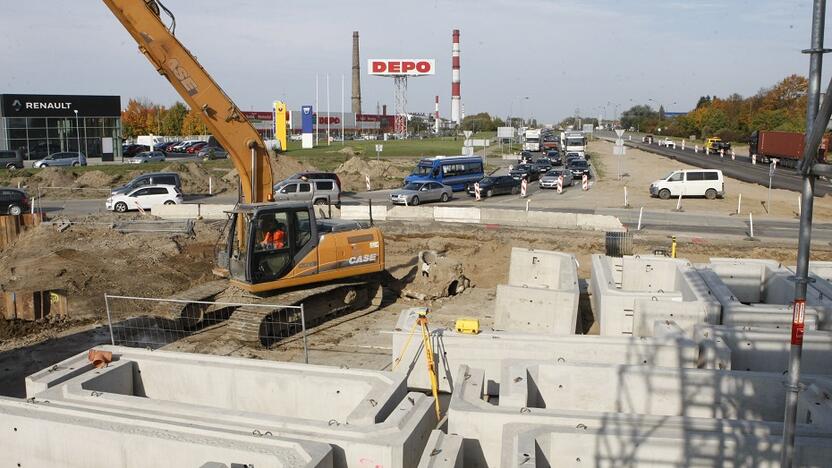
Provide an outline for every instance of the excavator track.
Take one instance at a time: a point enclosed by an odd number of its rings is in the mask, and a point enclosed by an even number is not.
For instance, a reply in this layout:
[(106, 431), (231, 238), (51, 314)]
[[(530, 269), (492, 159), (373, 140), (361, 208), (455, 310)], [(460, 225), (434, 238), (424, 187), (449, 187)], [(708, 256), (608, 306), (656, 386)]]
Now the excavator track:
[[(152, 310), (152, 315), (173, 321), (174, 327), (186, 330), (192, 329), (202, 322), (211, 305), (197, 303), (205, 301), (210, 301), (229, 288), (228, 282), (224, 280), (218, 280), (199, 285), (180, 292), (173, 296), (168, 297), (165, 301), (159, 302)], [(180, 302), (182, 301), (195, 301), (193, 302)]]

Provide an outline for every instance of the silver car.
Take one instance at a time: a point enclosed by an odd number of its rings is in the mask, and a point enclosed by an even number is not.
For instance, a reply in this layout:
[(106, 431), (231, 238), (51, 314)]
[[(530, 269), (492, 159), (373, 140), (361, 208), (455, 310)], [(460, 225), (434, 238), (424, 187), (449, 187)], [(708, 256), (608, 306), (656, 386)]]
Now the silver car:
[(164, 153), (160, 151), (148, 151), (140, 153), (133, 157), (128, 159), (126, 163), (133, 164), (139, 164), (155, 162), (164, 162), (166, 158)]
[(410, 182), (402, 188), (391, 193), (391, 202), (394, 204), (418, 205), (423, 202), (434, 201), (446, 202), (450, 200), (453, 192), (451, 187), (437, 182)]
[(198, 151), (197, 156), (202, 159), (205, 160), (224, 159), (228, 158), (228, 152), (222, 148), (217, 146), (207, 146), (202, 149)]
[(33, 168), (39, 168), (63, 166), (87, 166), (86, 156), (81, 152), (57, 152), (33, 163)]
[(574, 178), (572, 173), (570, 170), (558, 169), (552, 169), (540, 178), (539, 185), (541, 189), (556, 189), (559, 176), (563, 176), (563, 187), (572, 186), (574, 183)]

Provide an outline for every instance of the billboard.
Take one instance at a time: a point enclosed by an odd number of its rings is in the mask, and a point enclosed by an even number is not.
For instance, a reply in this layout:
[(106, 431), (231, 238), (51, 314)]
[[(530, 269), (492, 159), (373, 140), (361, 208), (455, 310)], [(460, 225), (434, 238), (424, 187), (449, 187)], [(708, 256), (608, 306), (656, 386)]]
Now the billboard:
[(313, 133), (314, 121), (314, 116), (313, 109), (311, 105), (302, 106), (301, 111), (301, 123), (302, 133), (309, 134)]
[(287, 111), (285, 103), (278, 101), (273, 102), (274, 112), (275, 139), (280, 142), (280, 148), (283, 152), (287, 150)]
[(369, 75), (384, 76), (422, 76), (435, 74), (435, 59), (368, 59), (368, 63), (367, 68)]

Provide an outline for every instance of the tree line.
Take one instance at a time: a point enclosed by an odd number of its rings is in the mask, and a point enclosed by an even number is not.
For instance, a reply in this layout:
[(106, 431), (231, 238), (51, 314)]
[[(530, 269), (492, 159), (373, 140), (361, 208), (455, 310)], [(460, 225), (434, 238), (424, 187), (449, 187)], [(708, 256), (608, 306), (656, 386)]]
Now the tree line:
[(662, 106), (657, 111), (646, 105), (637, 105), (627, 110), (621, 115), (620, 122), (623, 128), (633, 128), (644, 132), (683, 137), (694, 136), (704, 138), (716, 135), (725, 140), (734, 141), (747, 141), (753, 131), (759, 130), (805, 132), (808, 81), (804, 76), (790, 75), (772, 87), (759, 90), (755, 95), (745, 98), (736, 93), (723, 98), (708, 95), (700, 97), (695, 109), (684, 115), (672, 117), (666, 116)]
[(145, 99), (130, 99), (127, 106), (121, 114), (123, 138), (130, 139), (140, 135), (153, 135), (177, 136), (203, 135), (208, 133), (207, 126), (203, 123), (199, 113), (187, 107), (184, 103), (178, 101), (169, 107), (153, 103)]

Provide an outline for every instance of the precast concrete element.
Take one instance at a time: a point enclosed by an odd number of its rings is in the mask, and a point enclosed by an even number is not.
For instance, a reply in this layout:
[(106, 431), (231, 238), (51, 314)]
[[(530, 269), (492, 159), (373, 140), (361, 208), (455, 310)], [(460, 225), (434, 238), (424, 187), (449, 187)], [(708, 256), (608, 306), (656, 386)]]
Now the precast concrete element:
[[(775, 261), (755, 259), (710, 258), (710, 264), (697, 266), (698, 272), (722, 306), (722, 324), (730, 326), (745, 326), (790, 329), (793, 314), (792, 307), (795, 286), (794, 273)], [(832, 297), (827, 296), (812, 285), (808, 286), (805, 313), (806, 330), (817, 329), (819, 324), (829, 323), (832, 316)]]
[[(700, 325), (695, 328), (694, 339), (699, 345), (701, 355), (703, 347), (712, 347), (713, 343), (726, 345), (730, 350), (731, 369), (740, 370), (783, 373), (787, 373), (790, 348), (790, 330), (783, 330), (764, 328), (718, 326), (710, 325)], [(820, 331), (806, 331), (804, 335), (801, 363), (801, 375), (806, 374), (832, 375), (832, 332)]]
[(432, 399), (416, 393), (408, 393), (402, 377), (391, 373), (290, 363), (103, 346), (98, 349), (113, 352), (113, 362), (105, 369), (95, 369), (87, 360), (86, 353), (82, 353), (27, 378), (27, 393), (30, 397), (88, 411), (99, 410), (149, 421), (163, 419), (186, 427), (197, 425), (218, 429), (253, 431), (308, 441), (328, 443), (334, 447), (333, 462), (336, 467), (376, 466), (415, 467), (434, 423)]
[[(340, 216), (342, 219), (357, 220), (370, 220), (370, 209), (369, 205), (344, 205), (342, 204), (340, 208)], [(387, 207), (383, 205), (372, 205), (372, 217), (374, 221), (382, 221), (386, 220), (387, 214)]]
[(467, 223), (480, 223), (481, 217), (481, 213), (479, 208), (467, 207), (450, 207), (436, 206), (434, 209), (434, 217), (435, 221), (442, 222)]
[[(676, 416), (754, 421), (781, 421), (785, 412), (783, 393), (787, 378), (779, 373), (756, 372), (622, 365), (588, 364), (556, 364), (527, 361), (505, 361), (499, 398), (499, 406), (599, 412), (612, 412), (662, 416)], [(814, 385), (817, 391), (801, 393), (799, 421), (815, 424), (832, 419), (832, 406), (823, 393), (832, 391), (830, 379), (801, 375), (801, 385)]]
[[(698, 342), (698, 354), (696, 367), (702, 369), (712, 369), (727, 370), (731, 369), (731, 350), (723, 340), (717, 339), (700, 339)], [(674, 336), (686, 336), (685, 331), (672, 321), (656, 321), (654, 324), (654, 336), (668, 338)]]
[[(820, 293), (822, 299), (826, 301), (832, 299), (832, 262), (824, 261), (814, 261), (809, 263), (809, 273), (814, 282), (810, 283), (810, 287), (816, 290)], [(827, 331), (832, 331), (832, 321), (825, 314), (818, 325), (818, 328)], [(790, 271), (796, 272), (796, 267), (790, 267)], [(811, 294), (807, 290), (807, 296)]]
[(151, 215), (164, 219), (195, 219), (199, 217), (199, 204), (176, 204), (174, 205), (160, 205), (154, 206), (151, 210)]
[(577, 228), (582, 230), (605, 231), (618, 231), (623, 229), (623, 225), (617, 217), (606, 215), (584, 214), (578, 213), (576, 217)]
[(415, 221), (421, 221), (428, 220), (433, 221), (434, 217), (434, 207), (426, 206), (394, 206), (387, 208), (386, 219), (392, 221), (392, 220)]
[[(589, 444), (606, 456), (605, 460), (581, 458), (579, 463), (574, 456), (571, 462), (552, 466), (583, 466), (583, 460), (590, 466), (635, 466), (629, 462), (628, 454), (638, 452), (642, 458), (648, 455), (640, 450), (642, 444), (666, 445), (668, 450), (685, 457), (685, 462), (675, 466), (758, 466), (757, 461), (779, 460), (779, 451), (776, 450), (783, 423), (774, 421), (747, 421), (676, 416), (545, 408), (496, 406), (484, 400), (485, 394), (485, 373), (479, 369), (473, 369), (463, 365), (459, 369), (448, 411), (448, 432), (463, 436), (464, 467), (490, 467), (513, 466), (513, 463), (501, 464), (504, 460), (503, 447), (508, 448), (513, 456), (527, 456), (530, 460), (533, 453), (526, 450), (514, 453), (518, 445), (510, 443), (513, 434), (505, 429), (511, 424), (552, 425), (571, 429), (559, 443), (568, 444), (575, 433), (597, 436), (590, 441), (579, 445)], [(800, 444), (820, 452), (818, 460), (828, 460), (832, 453), (832, 427), (799, 423), (797, 433)], [(720, 454), (730, 455), (738, 458), (711, 458)], [(716, 450), (719, 443), (730, 447), (722, 451)], [(732, 451), (730, 444), (736, 444), (737, 452)]]
[(691, 264), (686, 260), (655, 256), (628, 256), (618, 258), (595, 254), (592, 258), (592, 270), (589, 290), (593, 313), (600, 326), (600, 334), (606, 336), (626, 335), (651, 337), (655, 320), (672, 320), (688, 333), (692, 333), (694, 325), (698, 323), (719, 323), (720, 305), (710, 294), (707, 287)]
[(163, 421), (151, 421), (124, 415), (118, 415), (95, 408), (84, 409), (68, 407), (58, 402), (27, 401), (0, 397), (0, 430), (4, 434), (0, 444), (2, 465), (35, 468), (50, 468), (54, 467), (77, 468), (211, 467), (215, 468), (235, 466), (304, 467), (333, 467), (332, 447), (324, 443), (286, 438), (272, 435), (257, 437), (249, 430), (232, 431), (192, 426), (187, 427)]
[(463, 468), (463, 463), (462, 449), (463, 437), (456, 435), (449, 435), (439, 430), (432, 431), (422, 455), (418, 468)]
[(495, 312), (495, 329), (519, 332), (544, 333), (558, 335), (570, 335), (576, 332), (579, 297), (580, 293), (578, 282), (577, 265), (574, 255), (558, 252), (513, 247), (511, 253), (508, 284), (497, 286)]
[[(439, 389), (444, 392), (450, 392), (454, 387), (455, 369), (464, 364), (484, 369), (487, 379), (487, 390), (489, 395), (497, 395), (500, 382), (502, 362), (509, 359), (541, 360), (547, 362), (590, 362), (616, 364), (630, 364), (675, 367), (695, 367), (698, 356), (696, 343), (690, 338), (675, 336), (661, 338), (611, 337), (580, 335), (566, 335), (562, 336), (516, 332), (484, 331), (476, 335), (458, 333), (449, 329), (441, 328), (430, 330), (437, 368)], [(397, 372), (407, 373), (407, 386), (412, 389), (429, 390), (431, 385), (425, 367), (425, 356), (419, 339), (410, 335), (421, 307), (403, 310), (393, 333), (392, 348), (393, 365)]]
[[(720, 433), (696, 431), (677, 427), (660, 429), (633, 427), (627, 437), (621, 437), (616, 431), (620, 427), (612, 424), (571, 426), (551, 424), (506, 424), (503, 428), (503, 446), (500, 466), (504, 468), (516, 468), (600, 466), (604, 467), (627, 466), (675, 466), (682, 467), (747, 466), (775, 468), (780, 466), (779, 456), (781, 449), (782, 435), (751, 434), (736, 437), (731, 427)], [(796, 439), (795, 466), (821, 467), (826, 465), (832, 452), (832, 443), (828, 438), (801, 436)], [(638, 440), (635, 444), (629, 445), (629, 440)]]

